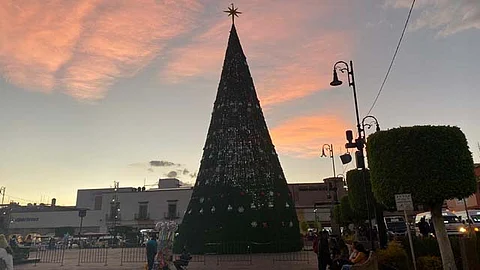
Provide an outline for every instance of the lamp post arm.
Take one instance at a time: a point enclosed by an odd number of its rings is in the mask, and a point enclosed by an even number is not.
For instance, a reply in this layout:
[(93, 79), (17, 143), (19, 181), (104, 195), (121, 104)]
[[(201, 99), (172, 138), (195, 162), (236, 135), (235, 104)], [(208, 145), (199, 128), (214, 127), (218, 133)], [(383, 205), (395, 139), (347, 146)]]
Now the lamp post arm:
[(332, 161), (333, 173), (334, 178), (336, 175), (336, 171), (334, 159), (334, 151), (333, 144), (331, 144), (330, 147), (330, 152)]
[[(365, 131), (365, 127), (366, 125), (369, 130), (374, 123), (376, 127), (376, 131), (380, 131), (380, 128), (378, 120), (375, 116), (371, 115), (368, 115), (364, 117), (361, 122), (361, 126), (363, 131), (363, 138), (367, 137), (366, 136)], [(368, 119), (372, 119), (374, 121), (370, 123), (365, 123), (365, 121)]]
[(358, 137), (361, 138), (362, 134), (362, 127), (360, 123), (359, 112), (358, 105), (356, 88), (354, 76), (353, 61), (350, 61), (350, 69), (349, 74), (351, 78), (351, 81), (349, 81), (349, 85), (352, 87), (353, 91), (355, 108), (356, 118), (357, 125)]
[[(348, 66), (347, 62), (343, 61), (337, 61), (334, 65), (334, 69), (339, 69), (342, 73), (346, 70), (348, 73), (349, 71), (349, 64)], [(345, 68), (341, 68), (337, 66), (340, 64), (346, 65), (345, 66)]]

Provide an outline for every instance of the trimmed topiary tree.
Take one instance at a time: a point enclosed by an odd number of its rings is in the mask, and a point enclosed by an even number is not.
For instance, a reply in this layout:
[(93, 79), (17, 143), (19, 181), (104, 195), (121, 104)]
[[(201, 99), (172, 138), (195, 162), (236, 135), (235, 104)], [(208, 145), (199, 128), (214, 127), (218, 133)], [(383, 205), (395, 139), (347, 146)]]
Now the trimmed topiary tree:
[(365, 170), (365, 184), (364, 182), (362, 170), (357, 170), (355, 169), (347, 172), (347, 184), (349, 188), (349, 197), (350, 205), (353, 211), (353, 217), (357, 224), (361, 221), (368, 219), (366, 191), (368, 194), (368, 198), (370, 203), (369, 207), (370, 213), (370, 219), (376, 217), (377, 219), (378, 232), (380, 247), (385, 248), (387, 244), (388, 238), (387, 240), (386, 227), (383, 218), (383, 207), (377, 203), (373, 195), (370, 177), (370, 173), (368, 169)]
[(341, 219), (343, 222), (347, 224), (354, 223), (356, 222), (356, 219), (353, 211), (350, 205), (350, 203), (348, 195), (344, 195), (340, 200), (341, 218)]
[(395, 207), (394, 194), (410, 193), (415, 204), (421, 204), (430, 207), (435, 230), (443, 262), (444, 269), (456, 269), (455, 262), (451, 247), (442, 218), (442, 206), (445, 200), (450, 199), (467, 197), (476, 191), (476, 183), (474, 174), (472, 154), (469, 150), (465, 135), (458, 127), (440, 126), (416, 126), (396, 128), (386, 131), (377, 132), (369, 136), (367, 147), (368, 161), (371, 172), (372, 186), (375, 198), (387, 207)]
[(363, 175), (362, 177), (363, 171), (354, 169), (347, 172), (346, 180), (348, 187), (348, 199), (350, 203), (350, 206), (353, 212), (354, 216), (358, 219), (364, 220), (368, 218), (367, 211), (366, 195), (366, 191), (369, 192), (368, 196), (370, 204), (369, 206), (370, 212), (370, 217), (373, 217), (373, 204), (373, 195), (371, 187), (369, 170), (365, 170), (365, 178), (366, 188), (364, 182)]
[(341, 197), (339, 204), (335, 205), (333, 212), (333, 215), (336, 222), (338, 224), (341, 226), (347, 226), (351, 223), (355, 223), (354, 222), (353, 212), (350, 206), (350, 203), (348, 199), (348, 195)]

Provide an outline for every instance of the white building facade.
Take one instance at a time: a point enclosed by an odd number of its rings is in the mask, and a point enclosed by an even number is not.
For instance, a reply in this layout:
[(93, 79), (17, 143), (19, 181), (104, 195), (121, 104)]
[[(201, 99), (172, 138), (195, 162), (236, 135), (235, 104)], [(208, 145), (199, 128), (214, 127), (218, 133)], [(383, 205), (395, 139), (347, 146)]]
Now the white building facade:
[(8, 217), (8, 232), (21, 234), (36, 233), (44, 234), (53, 233), (59, 228), (71, 227), (75, 233), (79, 232), (81, 219), (79, 215), (79, 210), (87, 210), (82, 222), (82, 233), (106, 233), (114, 227), (125, 226), (141, 229), (154, 228), (157, 223), (163, 221), (174, 221), (180, 223), (187, 208), (193, 189), (189, 186), (181, 186), (179, 179), (160, 179), (158, 188), (147, 190), (133, 187), (125, 188), (83, 189), (77, 191), (76, 206), (34, 205), (25, 206), (13, 205), (5, 212)]

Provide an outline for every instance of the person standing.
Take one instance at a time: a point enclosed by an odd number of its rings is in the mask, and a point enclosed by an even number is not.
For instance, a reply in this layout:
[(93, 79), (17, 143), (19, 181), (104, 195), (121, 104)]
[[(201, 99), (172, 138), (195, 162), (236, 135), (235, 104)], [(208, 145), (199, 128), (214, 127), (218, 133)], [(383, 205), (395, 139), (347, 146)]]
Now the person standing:
[(5, 235), (1, 234), (0, 235), (0, 269), (11, 270), (13, 270), (13, 252), (8, 243), (5, 237)]
[(418, 224), (419, 229), (420, 233), (423, 237), (428, 237), (428, 236), (430, 232), (430, 227), (428, 223), (426, 222), (425, 217), (422, 217), (419, 223)]
[(147, 242), (146, 246), (147, 256), (148, 270), (152, 270), (153, 269), (155, 257), (157, 253), (157, 245), (156, 236), (154, 235), (152, 235), (150, 240)]
[(317, 253), (318, 261), (318, 269), (321, 270), (326, 270), (328, 265), (332, 264), (331, 263), (330, 251), (328, 237), (329, 237), (328, 232), (324, 230), (325, 231), (322, 231), (320, 235), (320, 239), (318, 241), (318, 249)]

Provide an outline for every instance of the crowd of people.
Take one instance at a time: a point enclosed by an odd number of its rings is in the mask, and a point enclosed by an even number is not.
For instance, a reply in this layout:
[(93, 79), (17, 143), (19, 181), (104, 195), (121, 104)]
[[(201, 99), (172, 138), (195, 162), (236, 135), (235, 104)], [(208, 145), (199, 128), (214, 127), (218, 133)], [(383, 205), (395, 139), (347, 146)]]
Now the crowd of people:
[(345, 242), (342, 238), (337, 238), (329, 237), (328, 231), (322, 231), (319, 235), (315, 235), (313, 243), (313, 251), (317, 254), (318, 262), (318, 270), (326, 270), (328, 265), (330, 270), (346, 270), (351, 269), (352, 265), (365, 263), (368, 258), (368, 252), (362, 244), (354, 241), (350, 244)]
[(189, 262), (192, 258), (188, 251), (184, 248), (181, 255), (177, 260), (173, 260), (173, 255), (170, 248), (166, 245), (160, 241), (157, 241), (156, 235), (152, 235), (150, 239), (146, 244), (147, 262), (147, 270), (173, 270), (172, 266), (171, 268), (172, 263), (176, 270), (183, 270), (185, 266), (188, 266)]
[(424, 237), (428, 237), (431, 233), (431, 235), (435, 235), (435, 231), (432, 220), (429, 221), (431, 222), (426, 222), (426, 221), (425, 217), (422, 217), (417, 225), (419, 229), (420, 234)]

